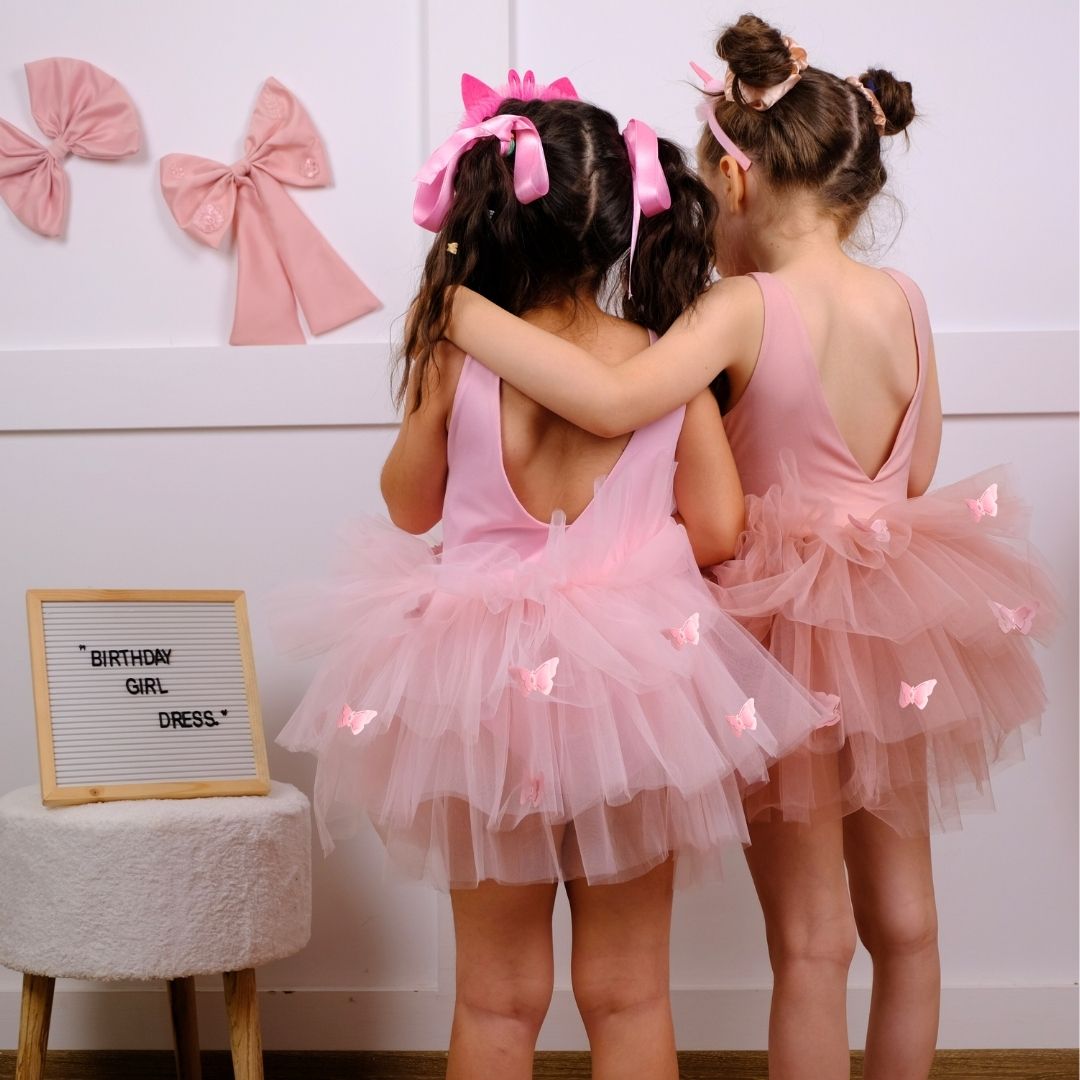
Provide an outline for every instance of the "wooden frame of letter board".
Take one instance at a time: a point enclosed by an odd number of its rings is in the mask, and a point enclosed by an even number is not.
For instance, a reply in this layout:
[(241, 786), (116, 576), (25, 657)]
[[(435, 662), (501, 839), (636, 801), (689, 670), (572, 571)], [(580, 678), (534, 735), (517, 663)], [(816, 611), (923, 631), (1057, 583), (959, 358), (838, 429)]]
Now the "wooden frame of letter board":
[[(245, 594), (238, 590), (111, 590), (28, 590), (26, 594), (42, 798), (44, 805), (55, 806), (115, 800), (157, 798), (186, 798), (227, 795), (267, 795), (270, 790), (270, 779), (258, 696)], [(42, 607), (45, 602), (98, 602), (231, 603), (235, 609), (256, 770), (256, 778), (150, 781), (124, 784), (58, 785), (56, 778)]]

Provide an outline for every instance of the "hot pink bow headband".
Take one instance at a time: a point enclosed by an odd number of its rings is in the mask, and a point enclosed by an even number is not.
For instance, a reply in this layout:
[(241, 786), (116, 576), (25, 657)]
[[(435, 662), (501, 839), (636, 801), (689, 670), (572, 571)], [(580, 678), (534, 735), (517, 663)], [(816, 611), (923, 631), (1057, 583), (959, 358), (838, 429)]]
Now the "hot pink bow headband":
[[(441, 229), (454, 198), (454, 177), (461, 155), (485, 138), (499, 138), (503, 155), (514, 152), (514, 190), (521, 204), (528, 204), (545, 195), (550, 187), (541, 138), (533, 123), (523, 116), (495, 113), (502, 101), (512, 98), (520, 100), (578, 100), (577, 92), (568, 78), (563, 77), (547, 85), (538, 84), (531, 69), (522, 77), (511, 69), (506, 86), (496, 90), (469, 74), (462, 75), (462, 96), (466, 111), (463, 125), (435, 150), (415, 177), (418, 185), (413, 208), (414, 222), (435, 233)], [(642, 121), (632, 119), (623, 131), (631, 166), (633, 189), (633, 216), (630, 252), (630, 272), (636, 247), (641, 214), (649, 218), (670, 208), (671, 194), (658, 155), (658, 140), (655, 131)]]
[(136, 154), (139, 148), (139, 126), (135, 107), (126, 92), (115, 79), (86, 61), (64, 58), (49, 58), (25, 64), (32, 116), (42, 132), (52, 141), (47, 147), (8, 122), (0, 118), (0, 195), (23, 225), (44, 236), (57, 237), (63, 230), (69, 198), (69, 183), (61, 162), (70, 154), (93, 159), (113, 160)]
[(272, 77), (262, 87), (245, 140), (243, 157), (231, 166), (188, 154), (169, 154), (160, 160), (160, 179), (163, 196), (180, 228), (214, 249), (230, 234), (235, 216), (238, 254), (237, 294), (231, 344), (292, 344), (306, 341), (295, 310), (298, 300), (312, 334), (320, 334), (376, 310), (381, 304), (286, 193), (283, 186), (320, 187), (330, 183), (330, 170), (323, 145), (307, 113), (290, 91)]

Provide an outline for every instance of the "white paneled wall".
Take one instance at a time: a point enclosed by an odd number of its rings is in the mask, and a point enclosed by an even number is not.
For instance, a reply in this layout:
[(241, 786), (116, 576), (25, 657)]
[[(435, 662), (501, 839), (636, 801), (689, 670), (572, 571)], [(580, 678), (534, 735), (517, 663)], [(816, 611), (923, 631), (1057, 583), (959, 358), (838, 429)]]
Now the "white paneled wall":
[[(689, 144), (695, 137), (686, 59), (711, 60), (712, 29), (745, 8), (693, 0), (598, 0), (369, 0), (194, 0), (172, 12), (133, 0), (8, 0), (0, 6), (0, 115), (33, 132), (20, 64), (47, 55), (83, 56), (119, 77), (138, 103), (148, 147), (136, 160), (114, 164), (68, 160), (74, 198), (68, 237), (63, 243), (31, 236), (0, 205), (0, 791), (36, 780), (36, 759), (22, 595), (27, 586), (240, 587), (248, 591), (268, 736), (273, 737), (302, 691), (307, 668), (278, 660), (266, 636), (265, 599), (275, 585), (319, 571), (346, 516), (379, 509), (377, 471), (394, 435), (388, 381), (393, 327), (409, 300), (426, 239), (410, 222), (411, 175), (461, 114), (456, 82), (463, 69), (497, 83), (512, 62), (550, 78), (562, 73), (624, 120), (635, 114)], [(1077, 534), (1077, 413), (1075, 8), (1055, 0), (1033, 0), (1020, 20), (1007, 5), (917, 0), (899, 13), (847, 0), (775, 0), (760, 10), (808, 45), (812, 58), (843, 73), (881, 62), (912, 81), (925, 119), (913, 129), (910, 153), (896, 146), (891, 172), (909, 218), (887, 259), (923, 283), (937, 324), (947, 413), (941, 481), (1008, 459), (1034, 508), (1034, 536), (1051, 560), (1075, 611)], [(1075, 615), (1043, 662), (1053, 703), (1042, 738), (997, 783), (998, 810), (935, 842), (945, 981), (943, 1046), (1075, 1045), (1077, 632)], [(294, 196), (385, 304), (384, 310), (300, 348), (228, 349), (235, 257), (197, 245), (176, 228), (157, 193), (156, 157), (177, 149), (233, 161), (260, 82), (273, 73), (309, 110), (327, 145), (337, 184)], [(441, 1048), (447, 1036), (453, 970), (447, 904), (428, 891), (383, 882), (381, 848), (369, 831), (315, 863), (315, 935), (304, 953), (260, 971), (268, 1048)], [(680, 1039), (684, 1047), (764, 1046), (769, 977), (758, 912), (740, 855), (733, 853), (726, 883), (678, 898), (672, 969)], [(63, 983), (54, 1010), (53, 1047), (167, 1047), (167, 1011), (159, 988)], [(583, 1045), (567, 987), (568, 918), (557, 909), (560, 990), (542, 1039), (548, 1049)], [(19, 976), (0, 969), (0, 1047), (15, 1043)], [(1037, 55), (1046, 109), (1000, 76)], [(273, 748), (272, 774), (310, 790), (312, 765)], [(861, 955), (852, 977), (853, 1040), (859, 1041), (870, 969)], [(207, 1045), (225, 1045), (217, 1007), (202, 1013)]]

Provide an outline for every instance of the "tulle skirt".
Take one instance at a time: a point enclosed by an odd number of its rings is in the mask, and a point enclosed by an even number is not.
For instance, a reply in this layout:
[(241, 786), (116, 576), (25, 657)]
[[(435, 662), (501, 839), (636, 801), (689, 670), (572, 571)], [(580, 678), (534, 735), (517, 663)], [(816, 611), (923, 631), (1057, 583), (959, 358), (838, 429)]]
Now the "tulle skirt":
[(637, 547), (616, 550), (603, 505), (591, 507), (588, 535), (553, 521), (545, 551), (525, 560), (504, 544), (470, 543), (441, 552), (381, 520), (369, 519), (352, 528), (339, 572), (319, 590), (303, 590), (277, 603), (278, 641), (291, 652), (326, 654), (300, 705), (277, 738), (279, 745), (318, 756), (313, 808), (325, 851), (365, 813), (386, 844), (393, 872), (443, 887), (470, 887), (485, 879), (516, 884), (583, 878), (594, 884), (631, 879), (675, 855), (680, 883), (714, 876), (723, 847), (748, 840), (741, 795), (747, 785), (764, 783), (769, 765), (820, 724), (836, 721), (836, 701), (809, 695), (742, 627), (718, 610), (694, 561), (683, 530), (669, 519)]
[(836, 520), (836, 509), (803, 491), (793, 459), (785, 457), (783, 483), (748, 499), (748, 523), (734, 560), (715, 569), (715, 595), (723, 609), (740, 620), (804, 686), (840, 696), (840, 723), (814, 732), (804, 745), (772, 769), (769, 782), (747, 794), (748, 821), (804, 821), (866, 809), (906, 836), (959, 826), (963, 808), (992, 808), (991, 767), (1023, 756), (1023, 731), (1035, 732), (1046, 704), (1043, 681), (1033, 655), (1032, 640), (1046, 641), (1059, 615), (1054, 589), (1036, 554), (1025, 543), (1027, 515), (1004, 470), (995, 469), (919, 497), (880, 507), (869, 519)]

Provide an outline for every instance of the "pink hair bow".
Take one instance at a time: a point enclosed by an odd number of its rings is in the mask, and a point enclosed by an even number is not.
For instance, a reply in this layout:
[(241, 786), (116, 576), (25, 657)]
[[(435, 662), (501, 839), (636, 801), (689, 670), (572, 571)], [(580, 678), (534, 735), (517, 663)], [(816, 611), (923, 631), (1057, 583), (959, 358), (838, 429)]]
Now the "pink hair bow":
[(659, 157), (658, 138), (656, 132), (645, 122), (632, 118), (623, 130), (623, 137), (626, 144), (631, 167), (633, 198), (633, 214), (628, 273), (628, 296), (632, 298), (632, 270), (641, 216), (652, 217), (671, 208), (671, 195)]
[(235, 217), (238, 263), (236, 302), (231, 345), (305, 343), (296, 310), (298, 301), (312, 334), (321, 334), (376, 310), (381, 304), (286, 193), (283, 185), (321, 188), (332, 181), (324, 147), (306, 111), (290, 91), (272, 77), (262, 87), (245, 140), (243, 157), (231, 166), (188, 154), (168, 154), (160, 160), (160, 182), (165, 201), (180, 227), (201, 242), (217, 249), (231, 232)]
[(466, 114), (460, 127), (476, 125), (497, 114), (499, 105), (505, 100), (579, 100), (578, 93), (569, 78), (562, 77), (547, 85), (537, 83), (533, 72), (529, 70), (521, 77), (516, 70), (509, 70), (507, 83), (503, 87), (494, 88), (468, 73), (462, 75), (461, 92)]
[[(698, 119), (708, 124), (716, 140), (745, 172), (753, 165), (751, 160), (721, 126), (715, 114), (715, 107), (712, 98), (708, 97), (699, 102), (696, 111)], [(727, 100), (733, 100), (732, 87), (734, 79), (733, 73), (729, 70), (726, 79), (721, 80), (691, 60), (690, 65), (702, 81), (702, 89), (707, 95), (722, 96)]]
[(128, 94), (115, 79), (86, 61), (66, 58), (49, 58), (25, 64), (32, 116), (40, 129), (51, 141), (47, 147), (5, 120), (0, 119), (0, 195), (23, 224), (43, 236), (56, 237), (63, 231), (69, 196), (69, 183), (61, 162), (70, 154), (93, 159), (113, 160), (136, 154), (139, 148), (139, 125), (136, 110)]
[(514, 150), (514, 186), (519, 203), (528, 204), (548, 193), (549, 183), (546, 161), (539, 134), (531, 121), (524, 117), (502, 113), (473, 126), (459, 129), (434, 151), (415, 177), (418, 186), (414, 200), (413, 217), (415, 223), (433, 232), (441, 229), (453, 200), (455, 172), (461, 155), (483, 139), (498, 138), (503, 156)]

